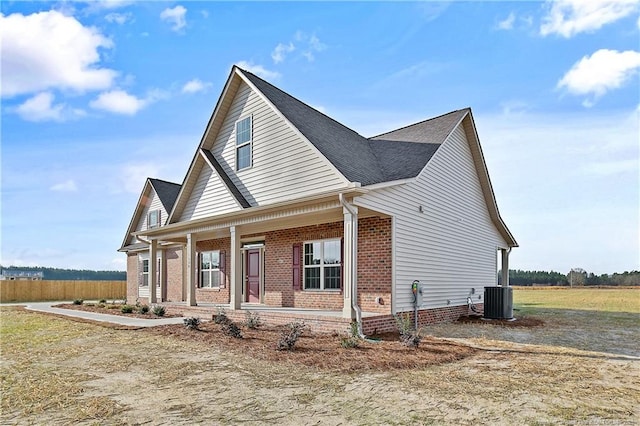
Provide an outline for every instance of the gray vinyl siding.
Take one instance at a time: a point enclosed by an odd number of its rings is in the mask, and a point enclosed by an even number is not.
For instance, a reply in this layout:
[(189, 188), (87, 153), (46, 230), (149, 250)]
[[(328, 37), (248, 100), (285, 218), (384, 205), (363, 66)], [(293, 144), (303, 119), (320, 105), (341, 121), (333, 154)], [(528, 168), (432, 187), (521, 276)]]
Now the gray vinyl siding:
[[(498, 248), (506, 248), (507, 244), (491, 220), (466, 137), (461, 124), (454, 131), (436, 153), (416, 180), (402, 185), (373, 191), (356, 199), (355, 204), (395, 216), (395, 268), (396, 312), (413, 310), (411, 284), (417, 278), (425, 287), (422, 308), (431, 308), (464, 305), (471, 288), (475, 289), (474, 302), (484, 302), (477, 297), (483, 294), (483, 287), (497, 284), (497, 269), (496, 252)], [(419, 211), (421, 205), (424, 212)]]
[[(212, 152), (235, 184), (252, 206), (261, 206), (343, 187), (348, 182), (315, 149), (310, 143), (302, 138), (277, 112), (244, 82), (239, 87), (212, 148)], [(252, 115), (252, 167), (236, 172), (235, 122), (238, 120)]]
[[(161, 213), (160, 214), (160, 223), (163, 224), (167, 221), (168, 213), (165, 209), (160, 199), (156, 194), (152, 187), (151, 187), (148, 195), (149, 199), (144, 205), (141, 213), (135, 228), (135, 231), (147, 230), (148, 212), (159, 209)], [(128, 243), (130, 244), (136, 242), (136, 238), (130, 235)]]
[(214, 170), (206, 163), (201, 169), (197, 180), (194, 186), (179, 221), (185, 221), (209, 216), (217, 214), (229, 213), (240, 209), (235, 199)]

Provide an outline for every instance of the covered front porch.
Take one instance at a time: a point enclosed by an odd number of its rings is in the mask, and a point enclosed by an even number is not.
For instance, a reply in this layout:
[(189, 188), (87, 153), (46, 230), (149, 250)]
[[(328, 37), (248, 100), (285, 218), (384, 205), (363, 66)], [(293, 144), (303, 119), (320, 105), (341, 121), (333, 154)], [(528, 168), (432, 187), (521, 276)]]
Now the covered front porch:
[[(151, 259), (162, 258), (169, 249), (177, 253), (173, 261), (148, 262), (148, 276), (159, 277), (159, 286), (148, 286), (148, 303), (161, 303), (174, 313), (211, 319), (218, 309), (224, 309), (229, 317), (243, 321), (247, 312), (257, 312), (272, 324), (281, 324), (301, 319), (324, 331), (344, 330), (353, 319), (388, 316), (392, 313), (393, 293), (391, 282), (391, 218), (351, 204), (353, 199), (339, 193), (300, 202), (266, 208), (258, 207), (231, 214), (167, 225), (161, 228), (138, 232), (136, 236), (149, 246), (143, 254)], [(202, 261), (205, 253), (212, 253), (213, 265)], [(310, 252), (309, 247), (326, 252), (324, 257)], [(339, 257), (330, 258), (328, 253), (338, 247)], [(220, 278), (207, 276), (208, 271), (214, 271)], [(367, 279), (358, 284), (358, 275)], [(363, 266), (358, 269), (359, 258)], [(359, 229), (359, 223), (367, 225)]]

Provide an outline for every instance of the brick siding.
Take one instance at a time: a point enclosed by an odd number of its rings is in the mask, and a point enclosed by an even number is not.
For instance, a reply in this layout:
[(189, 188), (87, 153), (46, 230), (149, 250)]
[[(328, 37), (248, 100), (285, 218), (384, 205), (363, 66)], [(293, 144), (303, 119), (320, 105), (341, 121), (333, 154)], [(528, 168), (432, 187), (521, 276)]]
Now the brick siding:
[(168, 248), (165, 253), (166, 289), (165, 300), (175, 302), (179, 302), (184, 300), (183, 293), (183, 251), (181, 247), (177, 247), (175, 248)]
[(127, 303), (131, 304), (135, 304), (138, 296), (138, 258), (137, 253), (128, 253), (127, 256)]

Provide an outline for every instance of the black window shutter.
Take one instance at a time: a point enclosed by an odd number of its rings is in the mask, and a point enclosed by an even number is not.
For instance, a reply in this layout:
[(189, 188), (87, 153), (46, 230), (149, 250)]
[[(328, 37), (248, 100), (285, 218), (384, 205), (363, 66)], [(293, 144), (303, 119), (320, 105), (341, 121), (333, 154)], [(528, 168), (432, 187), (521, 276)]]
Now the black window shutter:
[(219, 287), (221, 288), (225, 288), (226, 286), (226, 254), (224, 251), (220, 251), (219, 257), (219, 261), (220, 265), (219, 264), (220, 274), (220, 282)]
[(344, 238), (341, 238), (341, 247), (340, 254), (341, 252), (340, 267), (340, 289), (342, 290), (344, 286), (344, 260), (345, 256), (344, 249)]
[(298, 291), (302, 289), (302, 267), (301, 263), (302, 255), (302, 244), (294, 244), (293, 247), (292, 271), (293, 283), (293, 290)]

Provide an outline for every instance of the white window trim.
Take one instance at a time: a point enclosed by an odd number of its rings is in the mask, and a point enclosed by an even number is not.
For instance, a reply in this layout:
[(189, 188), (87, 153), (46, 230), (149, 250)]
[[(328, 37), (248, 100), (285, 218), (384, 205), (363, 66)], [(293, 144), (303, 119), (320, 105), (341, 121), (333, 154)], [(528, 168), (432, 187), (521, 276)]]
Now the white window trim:
[[(153, 229), (155, 228), (160, 227), (161, 216), (161, 212), (160, 209), (156, 209), (148, 212), (147, 217), (147, 229)], [(151, 223), (151, 217), (152, 213), (157, 213), (157, 222), (156, 224), (152, 226)]]
[[(142, 272), (141, 270), (142, 278), (142, 282), (141, 287), (149, 287), (149, 266), (150, 266), (148, 257), (147, 259), (143, 258), (142, 261)], [(144, 268), (145, 262), (147, 265), (147, 271), (145, 272)]]
[[(235, 152), (235, 167), (237, 172), (249, 169), (253, 167), (253, 116), (252, 114), (241, 118), (236, 121), (234, 125), (234, 130), (235, 138), (234, 136)], [(239, 145), (237, 141), (238, 123), (248, 119), (249, 119), (250, 129), (250, 133), (249, 140)], [(240, 148), (247, 146), (249, 144), (250, 158), (249, 165), (240, 169), (239, 166), (239, 157), (238, 152)]]
[[(324, 253), (324, 243), (329, 242), (337, 242), (341, 246), (341, 238), (333, 238), (329, 239), (325, 239), (308, 241), (304, 241), (302, 247), (303, 264), (302, 287), (303, 291), (341, 292), (341, 285), (336, 289), (324, 289), (325, 281), (325, 268), (330, 267), (339, 267), (341, 275), (343, 272), (342, 266), (343, 262), (343, 254), (340, 250), (340, 264), (325, 264), (324, 261), (325, 258)], [(306, 262), (305, 248), (306, 244), (312, 244), (315, 243), (321, 243), (321, 263), (317, 265), (307, 265)], [(313, 268), (320, 268), (320, 288), (306, 288), (306, 270)]]
[[(218, 262), (220, 262), (220, 250), (207, 250), (198, 253), (198, 287), (204, 289), (219, 289), (222, 278), (220, 274), (220, 266), (218, 263), (218, 268), (202, 269), (202, 254), (216, 252), (218, 253)], [(203, 272), (209, 272), (209, 281), (210, 285), (204, 286), (202, 282), (202, 276)], [(218, 285), (216, 286), (211, 285), (212, 281), (212, 277), (214, 273), (218, 273)]]

